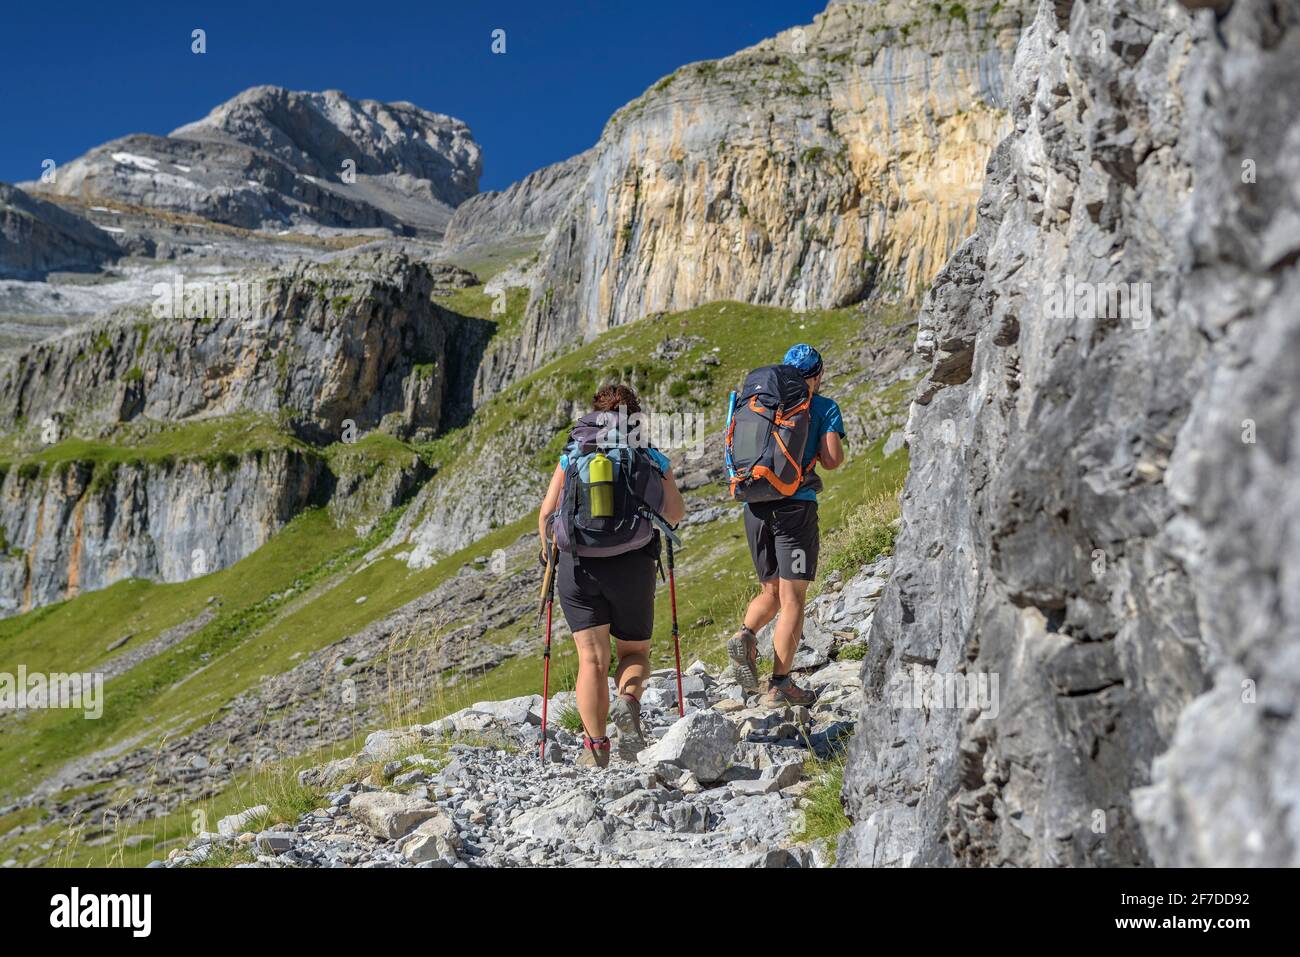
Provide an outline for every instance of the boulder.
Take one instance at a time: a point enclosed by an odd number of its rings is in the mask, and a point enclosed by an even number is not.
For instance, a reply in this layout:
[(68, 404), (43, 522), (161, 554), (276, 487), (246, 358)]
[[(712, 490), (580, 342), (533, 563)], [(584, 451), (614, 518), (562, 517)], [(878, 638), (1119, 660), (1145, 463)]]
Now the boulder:
[(456, 853), (460, 846), (460, 838), (453, 821), (447, 814), (438, 811), (420, 823), (400, 844), (401, 853), (409, 861), (417, 864), (432, 861), (442, 861), (454, 864), (458, 858)]
[(600, 808), (594, 799), (582, 792), (575, 791), (564, 795), (539, 808), (528, 809), (511, 822), (510, 828), (520, 835), (544, 840), (557, 839), (573, 839), (574, 835), (600, 816)]
[(489, 714), (501, 722), (513, 726), (527, 724), (540, 725), (542, 697), (535, 694), (513, 698), (503, 701), (486, 701), (474, 703), (468, 711)]
[(265, 805), (259, 805), (220, 819), (217, 824), (218, 834), (229, 837), (234, 837), (246, 830), (245, 825), (255, 819), (269, 813), (269, 807)]
[(348, 806), (349, 812), (355, 820), (381, 839), (394, 840), (407, 834), (419, 824), (441, 813), (438, 808), (427, 800), (386, 791), (379, 791), (354, 796)]
[(421, 737), (418, 733), (395, 730), (381, 730), (371, 733), (366, 737), (362, 750), (364, 756), (376, 759), (384, 759), (389, 758), (411, 747), (418, 747), (421, 743)]
[(724, 716), (713, 710), (707, 709), (692, 713), (674, 723), (663, 739), (637, 756), (640, 763), (653, 766), (664, 761), (693, 772), (701, 783), (707, 783), (718, 780), (726, 770), (738, 737), (736, 726)]

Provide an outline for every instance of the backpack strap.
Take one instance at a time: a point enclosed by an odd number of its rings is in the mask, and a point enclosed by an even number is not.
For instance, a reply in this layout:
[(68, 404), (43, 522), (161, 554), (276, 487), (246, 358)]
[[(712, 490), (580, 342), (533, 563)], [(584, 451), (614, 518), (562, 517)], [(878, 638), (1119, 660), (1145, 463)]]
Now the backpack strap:
[(570, 483), (578, 481), (577, 460), (573, 453), (569, 453), (569, 466), (565, 474), (565, 480), (566, 488), (561, 497), (561, 507), (558, 511), (558, 520), (562, 522), (566, 533), (567, 551), (571, 554), (576, 562), (578, 558), (576, 535), (577, 492), (575, 488), (571, 487)]

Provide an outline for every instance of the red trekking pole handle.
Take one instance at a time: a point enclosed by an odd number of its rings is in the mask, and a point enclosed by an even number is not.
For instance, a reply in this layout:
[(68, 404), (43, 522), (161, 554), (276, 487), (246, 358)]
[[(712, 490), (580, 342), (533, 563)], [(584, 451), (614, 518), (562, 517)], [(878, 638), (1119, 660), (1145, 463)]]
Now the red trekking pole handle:
[(667, 553), (672, 621), (672, 634), (674, 645), (677, 675), (677, 684), (679, 711), (679, 717), (685, 717), (680, 653), (678, 617), (675, 590), (675, 571), (674, 548), (672, 538), (667, 537)]

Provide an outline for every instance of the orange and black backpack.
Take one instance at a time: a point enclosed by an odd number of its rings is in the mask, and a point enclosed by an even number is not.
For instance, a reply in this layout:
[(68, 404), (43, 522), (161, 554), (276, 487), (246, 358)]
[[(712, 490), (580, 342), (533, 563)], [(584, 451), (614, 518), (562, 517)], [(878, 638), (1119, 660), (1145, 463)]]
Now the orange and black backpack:
[(805, 474), (802, 464), (811, 428), (811, 409), (812, 391), (798, 369), (789, 365), (771, 365), (756, 369), (747, 376), (740, 391), (732, 393), (725, 436), (725, 456), (732, 498), (747, 502), (766, 502), (790, 497), (801, 488), (821, 483), (811, 467)]

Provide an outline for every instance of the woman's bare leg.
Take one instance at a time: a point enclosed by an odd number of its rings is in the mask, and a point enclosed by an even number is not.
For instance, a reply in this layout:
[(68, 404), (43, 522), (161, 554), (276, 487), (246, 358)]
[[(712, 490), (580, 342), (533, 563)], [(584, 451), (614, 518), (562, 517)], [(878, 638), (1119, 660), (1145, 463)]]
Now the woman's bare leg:
[(610, 659), (610, 627), (605, 625), (574, 632), (574, 638), (579, 660), (579, 670), (575, 689), (578, 710), (588, 735), (596, 739), (605, 737), (609, 705), (608, 679)]
[(649, 661), (650, 641), (625, 641), (616, 639), (616, 647), (618, 662), (615, 680), (619, 693), (631, 695), (639, 701), (643, 692), (645, 683), (649, 676)]

